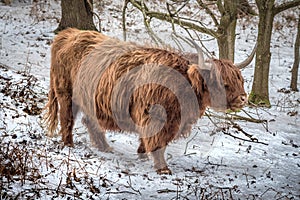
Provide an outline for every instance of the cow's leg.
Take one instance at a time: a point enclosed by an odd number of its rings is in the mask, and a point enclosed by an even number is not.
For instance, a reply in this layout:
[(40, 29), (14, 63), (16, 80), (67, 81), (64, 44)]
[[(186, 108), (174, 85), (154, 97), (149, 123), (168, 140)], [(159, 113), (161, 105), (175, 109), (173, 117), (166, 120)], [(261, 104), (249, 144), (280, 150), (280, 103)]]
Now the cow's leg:
[(60, 107), (59, 111), (60, 121), (61, 128), (60, 133), (62, 135), (62, 139), (64, 143), (64, 145), (69, 146), (74, 146), (73, 140), (72, 131), (74, 124), (74, 118), (72, 110), (79, 110), (75, 108), (72, 108), (72, 93), (70, 90), (64, 89), (58, 89), (57, 92), (57, 99), (59, 103)]
[(155, 168), (157, 173), (160, 174), (164, 174), (171, 175), (172, 173), (170, 169), (169, 169), (165, 160), (164, 155), (166, 147), (167, 146), (159, 148), (158, 149), (152, 152), (151, 153), (153, 157), (154, 161), (154, 168)]
[(154, 168), (155, 168), (157, 173), (160, 174), (172, 174), (171, 170), (168, 167), (164, 157), (165, 150), (167, 145), (168, 141), (163, 139), (162, 133), (157, 133), (159, 134), (149, 137), (143, 137), (141, 138), (143, 145), (144, 143), (145, 151), (147, 152), (151, 152), (154, 162)]
[(105, 132), (101, 130), (96, 120), (93, 119), (87, 116), (83, 117), (82, 121), (86, 126), (87, 127), (90, 138), (91, 143), (102, 152), (110, 152), (113, 150), (106, 141)]
[(140, 137), (140, 144), (137, 150), (138, 155), (139, 159), (147, 159), (148, 157), (146, 152), (145, 145), (142, 139)]

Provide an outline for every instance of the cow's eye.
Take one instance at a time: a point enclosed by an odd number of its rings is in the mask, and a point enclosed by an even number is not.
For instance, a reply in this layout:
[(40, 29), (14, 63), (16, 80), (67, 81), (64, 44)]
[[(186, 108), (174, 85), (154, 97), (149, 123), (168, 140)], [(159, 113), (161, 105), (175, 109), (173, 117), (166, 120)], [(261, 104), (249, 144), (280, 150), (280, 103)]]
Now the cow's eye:
[(229, 84), (224, 84), (225, 89), (229, 89)]

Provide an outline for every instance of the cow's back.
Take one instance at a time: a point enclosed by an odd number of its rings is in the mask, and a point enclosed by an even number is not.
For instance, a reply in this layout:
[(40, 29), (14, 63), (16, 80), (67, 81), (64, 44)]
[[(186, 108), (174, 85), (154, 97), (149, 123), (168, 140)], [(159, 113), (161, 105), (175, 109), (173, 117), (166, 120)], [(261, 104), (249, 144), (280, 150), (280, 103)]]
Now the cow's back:
[(95, 45), (99, 44), (109, 38), (101, 33), (94, 31), (82, 31), (77, 29), (71, 28), (62, 31), (58, 33), (58, 34), (54, 39), (51, 49), (51, 73), (52, 73), (65, 79), (71, 79), (73, 83), (80, 65), (81, 61), (89, 52), (95, 48)]

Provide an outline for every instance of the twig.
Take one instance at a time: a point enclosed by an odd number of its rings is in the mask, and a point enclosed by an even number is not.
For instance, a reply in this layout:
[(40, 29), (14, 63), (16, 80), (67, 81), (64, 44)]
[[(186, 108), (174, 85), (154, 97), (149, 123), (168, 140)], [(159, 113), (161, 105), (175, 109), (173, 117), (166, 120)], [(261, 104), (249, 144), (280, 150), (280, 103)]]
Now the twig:
[(275, 191), (273, 192), (278, 192), (273, 188), (269, 187), (268, 189), (263, 192), (260, 196), (260, 197), (264, 197), (262, 196), (266, 194), (264, 193), (266, 193), (270, 190)]
[(250, 138), (250, 140), (236, 136), (230, 133), (223, 131), (222, 132), (226, 135), (228, 135), (234, 138), (235, 139), (237, 139), (248, 142), (257, 143), (265, 145), (268, 145), (268, 143), (258, 141), (257, 139), (255, 140), (251, 140)]
[(248, 189), (249, 187), (249, 185), (248, 174), (244, 173), (242, 174), (245, 175), (246, 180), (247, 184)]
[(136, 192), (140, 194), (141, 196), (141, 192), (137, 189), (136, 189), (132, 186), (131, 177), (129, 174), (128, 179), (129, 177), (129, 181), (127, 181), (128, 184), (131, 189)]
[[(0, 16), (1, 19), (5, 18), (4, 17), (8, 12), (7, 10), (3, 15)], [(4, 34), (4, 31), (3, 32)]]
[(83, 198), (80, 198), (82, 197), (76, 195), (74, 196), (74, 194), (66, 192), (66, 191), (59, 190), (59, 192), (57, 189), (45, 188), (33, 188), (35, 189), (29, 188), (31, 189), (25, 189), (24, 191), (20, 192), (16, 195), (15, 199), (20, 199), (18, 198), (22, 195), (33, 193), (35, 193), (39, 196), (40, 195), (39, 192), (42, 191), (52, 191), (57, 193), (57, 194), (59, 193), (73, 197), (77, 197), (75, 198), (77, 199), (81, 199), (83, 200)]
[(267, 122), (267, 120), (257, 119), (254, 118), (249, 115), (251, 117), (246, 117), (235, 114), (227, 113), (226, 116), (224, 116), (213, 114), (210, 112), (205, 112), (205, 115), (208, 117), (212, 117), (220, 119), (229, 120), (241, 120), (250, 122), (255, 123), (263, 123)]
[(70, 169), (69, 171), (70, 163), (70, 158), (71, 148), (67, 148), (69, 149), (68, 153), (67, 162), (67, 170), (66, 174), (69, 174)]
[(213, 165), (219, 167), (221, 166), (226, 167), (228, 166), (224, 164), (222, 164), (222, 160), (221, 159), (221, 164), (216, 163), (212, 163), (209, 159), (210, 156), (208, 156), (207, 159), (208, 162), (204, 164)]
[(252, 140), (257, 140), (257, 139), (252, 137), (254, 136), (250, 134), (245, 131), (236, 123), (231, 120), (228, 120), (231, 124), (233, 128), (237, 129), (240, 133), (241, 132), (246, 136)]
[(126, 31), (126, 14), (127, 6), (129, 2), (129, 0), (125, 0), (123, 5), (122, 12), (122, 25), (123, 35), (123, 39), (125, 42), (127, 38), (126, 34), (127, 36)]
[[(258, 143), (266, 145), (269, 145), (266, 143), (258, 141), (258, 139), (253, 137), (254, 136), (250, 134), (243, 130), (237, 123), (233, 122), (232, 118), (215, 115), (209, 114), (206, 111), (205, 114), (214, 125), (215, 126), (217, 127), (217, 131), (222, 131), (223, 133), (232, 137), (235, 139), (243, 140), (244, 141), (249, 142)], [(238, 131), (242, 133), (247, 137), (250, 139), (248, 139), (242, 138), (234, 135), (229, 132), (228, 131), (228, 127), (226, 128), (218, 126), (218, 124), (213, 121), (211, 117), (214, 117), (227, 120), (228, 121), (229, 121), (233, 128), (237, 129)], [(249, 118), (251, 120), (249, 121), (253, 121), (253, 119)], [(249, 119), (248, 118), (244, 118), (247, 119)]]
[(146, 14), (148, 9), (144, 2), (144, 0), (142, 0), (141, 3), (141, 9), (144, 19), (144, 24), (147, 30), (149, 35), (152, 39), (157, 45), (162, 44), (164, 45), (164, 42), (157, 36), (156, 35), (153, 30), (152, 30), (150, 26), (151, 18), (150, 16), (149, 20), (147, 14)]
[(212, 19), (215, 25), (215, 26), (219, 26), (219, 23), (216, 17), (215, 18), (215, 14), (207, 7), (208, 6), (204, 4), (202, 0), (197, 0), (197, 2), (201, 8), (202, 6), (210, 16)]
[(109, 191), (105, 193), (108, 194), (130, 194), (139, 195), (137, 193), (129, 191)]
[(60, 181), (56, 189), (56, 193), (58, 194), (59, 193), (59, 189), (61, 185), (62, 181), (62, 177), (61, 176)]
[[(179, 26), (183, 27), (199, 31), (212, 36), (215, 38), (219, 36), (219, 34), (215, 31), (212, 29), (207, 28), (203, 26), (200, 26), (187, 20), (182, 20), (182, 18), (180, 17), (175, 18), (171, 16), (168, 13), (156, 12), (151, 11), (147, 10), (146, 13), (142, 6), (142, 3), (138, 1), (133, 0), (129, 0), (132, 5), (141, 11), (145, 13), (143, 14), (151, 18), (155, 18), (172, 23), (172, 21), (176, 24), (181, 25)], [(201, 24), (202, 23), (198, 21), (198, 23), (199, 23)]]
[(194, 141), (194, 139), (198, 134), (198, 132), (196, 132), (194, 136), (188, 141), (186, 143), (184, 154), (184, 155), (188, 155), (185, 153), (187, 153), (187, 149), (189, 144), (193, 139)]
[(209, 115), (206, 111), (204, 115), (207, 117), (208, 117), (209, 120), (213, 123), (215, 127), (220, 128), (212, 119), (212, 117), (211, 119), (212, 115)]
[(166, 188), (167, 189), (163, 189), (157, 190), (157, 193), (161, 194), (162, 193), (174, 193), (181, 192), (183, 191), (173, 190)]
[[(4, 108), (9, 109), (15, 112), (16, 112), (17, 116), (18, 115), (21, 116), (21, 115), (19, 115), (19, 113), (17, 109), (13, 108), (9, 107), (11, 106), (5, 105), (2, 103), (0, 105), (0, 108)], [(23, 115), (22, 116), (26, 116), (27, 115)]]
[(31, 71), (31, 66), (32, 66), (29, 61), (29, 57), (30, 53), (29, 47), (28, 50), (26, 58), (26, 62), (24, 70), (24, 73), (25, 75), (29, 75)]
[[(185, 1), (183, 5), (178, 8), (174, 13), (173, 16), (178, 15), (178, 14), (189, 2), (190, 1)], [(168, 2), (166, 3), (168, 7), (170, 6), (170, 2)], [(177, 6), (176, 4), (176, 6), (175, 9)]]

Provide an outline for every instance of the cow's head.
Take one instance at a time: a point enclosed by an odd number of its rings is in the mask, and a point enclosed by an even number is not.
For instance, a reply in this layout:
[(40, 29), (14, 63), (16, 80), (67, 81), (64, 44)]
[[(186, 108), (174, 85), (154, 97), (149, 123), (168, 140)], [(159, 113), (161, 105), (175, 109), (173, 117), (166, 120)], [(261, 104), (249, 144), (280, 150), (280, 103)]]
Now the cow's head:
[[(246, 66), (251, 62), (255, 54), (256, 46), (251, 54), (246, 60), (239, 64), (234, 64), (229, 60), (222, 60), (210, 58), (211, 59), (204, 60), (203, 52), (199, 46), (193, 42), (198, 52), (197, 58), (199, 63), (190, 65), (190, 71), (195, 71), (197, 70), (201, 77), (203, 85), (201, 87), (203, 88), (202, 91), (207, 91), (207, 96), (209, 103), (208, 103), (210, 107), (216, 110), (225, 110), (229, 109), (233, 110), (237, 110), (243, 107), (247, 102), (247, 95), (244, 89), (244, 80), (241, 74), (240, 69)], [(203, 96), (204, 92), (200, 92)]]
[(242, 108), (246, 104), (247, 100), (247, 95), (244, 89), (244, 80), (239, 69), (230, 61), (226, 60), (222, 60), (213, 59), (211, 62), (211, 68), (208, 70), (200, 70), (203, 77), (207, 86), (210, 98), (210, 106), (217, 110), (224, 110), (228, 109), (235, 110)]

